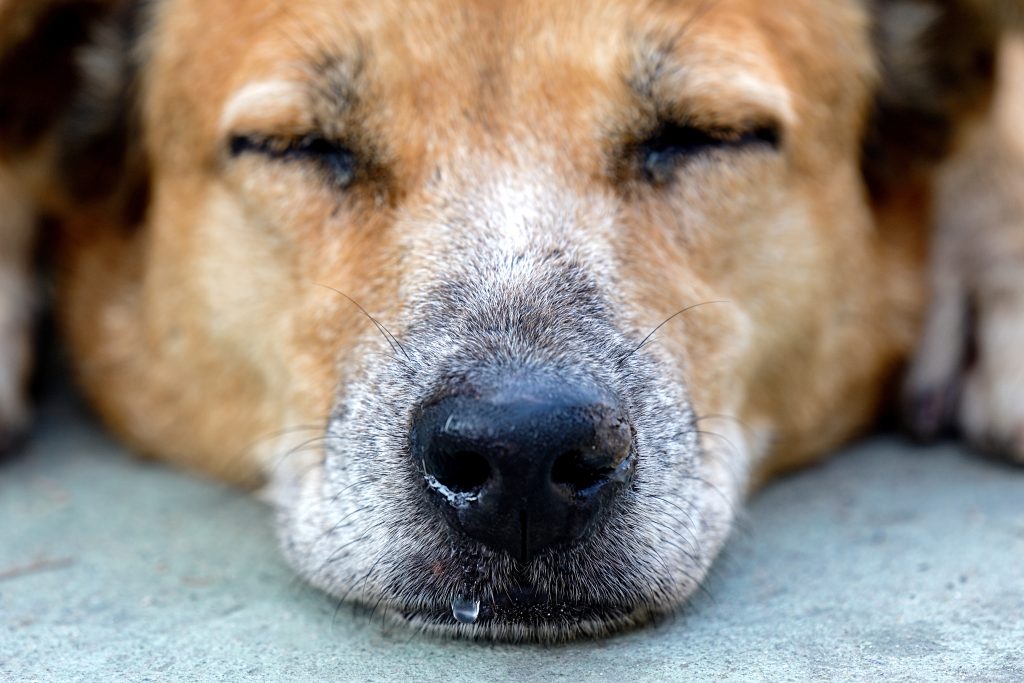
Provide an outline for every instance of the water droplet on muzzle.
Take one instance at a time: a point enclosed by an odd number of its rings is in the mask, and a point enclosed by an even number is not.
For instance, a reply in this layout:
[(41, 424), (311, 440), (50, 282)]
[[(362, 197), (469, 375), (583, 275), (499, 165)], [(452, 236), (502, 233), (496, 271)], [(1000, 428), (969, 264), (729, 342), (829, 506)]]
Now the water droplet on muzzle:
[(480, 601), (466, 596), (460, 596), (453, 600), (452, 605), (452, 614), (457, 621), (464, 624), (473, 624), (477, 621), (480, 610)]

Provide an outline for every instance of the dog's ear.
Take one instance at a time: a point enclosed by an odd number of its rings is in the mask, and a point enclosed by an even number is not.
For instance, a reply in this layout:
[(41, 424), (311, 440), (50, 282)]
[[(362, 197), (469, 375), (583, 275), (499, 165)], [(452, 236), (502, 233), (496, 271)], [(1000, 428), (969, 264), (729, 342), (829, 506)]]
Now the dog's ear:
[(0, 157), (16, 164), (29, 158), (37, 182), (51, 207), (99, 212), (112, 219), (131, 222), (138, 219), (149, 182), (137, 127), (135, 82), (139, 59), (137, 46), (141, 32), (142, 0), (0, 0)]
[(90, 27), (103, 11), (102, 2), (91, 0), (1, 0), (0, 5), (0, 154), (4, 159), (27, 154), (50, 133), (67, 110), (78, 87), (80, 73), (75, 61), (75, 52), (88, 40)]
[(874, 38), (878, 59), (880, 79), (865, 141), (863, 163), (866, 180), (873, 195), (878, 199), (907, 182), (913, 182), (953, 151), (959, 134), (975, 117), (985, 112), (991, 99), (995, 81), (996, 55), (1001, 37), (1014, 27), (1024, 26), (1024, 10), (1018, 0), (871, 0), (875, 23)]
[(129, 226), (140, 220), (148, 199), (149, 176), (140, 127), (139, 106), (139, 75), (144, 59), (145, 20), (147, 3), (141, 0), (116, 0), (107, 3), (107, 10), (91, 31), (90, 39), (79, 51), (77, 57), (81, 75), (80, 85), (58, 132), (58, 160), (64, 186), (75, 203), (104, 206), (110, 218)]

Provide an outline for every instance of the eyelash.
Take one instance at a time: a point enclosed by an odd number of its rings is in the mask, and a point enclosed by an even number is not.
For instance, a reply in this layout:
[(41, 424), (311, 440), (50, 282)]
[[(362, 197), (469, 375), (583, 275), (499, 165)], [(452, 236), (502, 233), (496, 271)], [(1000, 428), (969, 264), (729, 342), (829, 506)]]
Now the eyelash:
[(662, 184), (671, 180), (681, 165), (698, 156), (720, 149), (731, 149), (762, 146), (775, 151), (780, 147), (780, 136), (778, 128), (772, 125), (765, 125), (744, 129), (704, 129), (689, 125), (668, 122), (660, 124), (639, 146), (640, 160), (640, 170), (644, 178), (653, 184)]
[(357, 160), (355, 154), (342, 144), (318, 135), (310, 135), (294, 138), (248, 135), (234, 135), (229, 142), (229, 152), (232, 157), (238, 157), (248, 154), (259, 154), (274, 160), (314, 163), (339, 187), (347, 187), (355, 180), (357, 169)]

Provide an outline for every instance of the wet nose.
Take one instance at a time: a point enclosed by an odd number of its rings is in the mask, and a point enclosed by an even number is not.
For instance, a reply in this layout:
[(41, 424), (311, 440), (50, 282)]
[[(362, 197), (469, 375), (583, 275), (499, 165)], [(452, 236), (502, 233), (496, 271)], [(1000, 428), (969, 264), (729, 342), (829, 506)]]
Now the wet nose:
[(421, 408), (414, 417), (411, 435), (412, 453), (422, 467), (427, 488), (450, 525), (495, 550), (504, 551), (524, 562), (549, 547), (574, 543), (585, 536), (633, 474), (632, 428), (623, 409), (610, 394), (587, 382), (572, 382), (548, 375), (526, 374), (500, 380), (491, 387), (466, 386)]

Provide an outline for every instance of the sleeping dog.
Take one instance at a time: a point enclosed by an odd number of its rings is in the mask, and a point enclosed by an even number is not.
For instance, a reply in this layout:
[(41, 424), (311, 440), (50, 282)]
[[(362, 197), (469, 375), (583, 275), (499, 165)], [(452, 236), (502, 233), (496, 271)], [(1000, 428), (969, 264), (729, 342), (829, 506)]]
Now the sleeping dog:
[(1024, 460), (1024, 142), (1011, 122), (1024, 116), (1024, 58), (1006, 29), (1022, 23), (1017, 3), (980, 0), (716, 0), (557, 2), (334, 0), (0, 0), (0, 434), (25, 424), (32, 244), (53, 265), (57, 312), (79, 383), (107, 424), (140, 452), (265, 491), (276, 507), (282, 548), (297, 571), (322, 590), (422, 628), (452, 635), (550, 641), (604, 634), (674, 610), (697, 588), (726, 538), (744, 493), (775, 472), (808, 463), (872, 424), (910, 359), (902, 396), (910, 426), (925, 437), (956, 427), (977, 444)]

